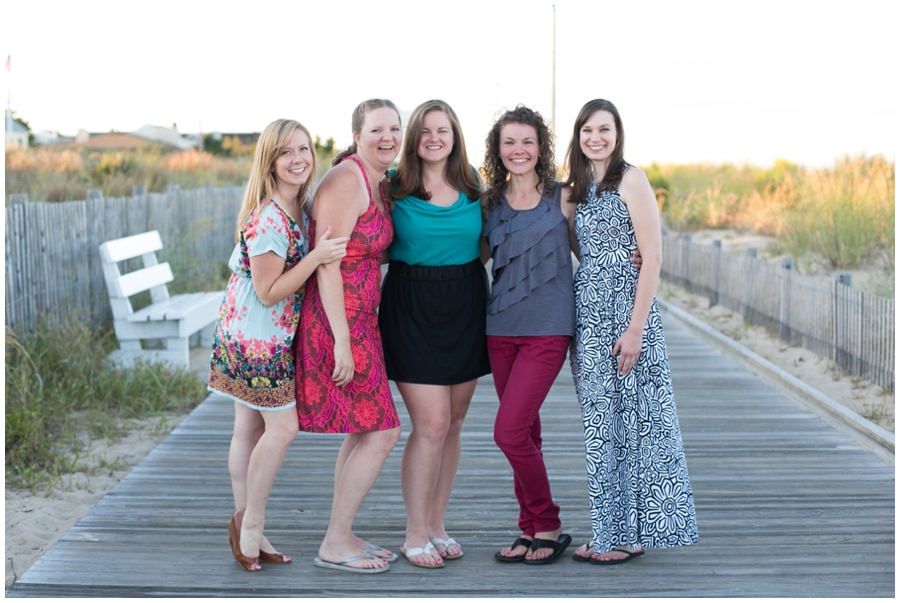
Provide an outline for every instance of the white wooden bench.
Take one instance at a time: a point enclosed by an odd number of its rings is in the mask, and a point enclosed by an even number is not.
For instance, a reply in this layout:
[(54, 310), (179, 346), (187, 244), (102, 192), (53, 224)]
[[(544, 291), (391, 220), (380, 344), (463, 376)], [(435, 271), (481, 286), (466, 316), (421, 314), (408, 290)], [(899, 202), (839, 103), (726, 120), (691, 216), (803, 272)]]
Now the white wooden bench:
[[(156, 253), (163, 248), (158, 231), (152, 231), (105, 242), (99, 246), (105, 280), (109, 294), (115, 332), (121, 348), (109, 355), (108, 360), (122, 367), (132, 367), (138, 358), (148, 362), (164, 362), (174, 366), (189, 367), (189, 338), (200, 331), (203, 345), (211, 346), (216, 321), (225, 291), (185, 294), (170, 296), (166, 284), (174, 280), (169, 263), (158, 263)], [(118, 262), (142, 256), (144, 268), (123, 275), (119, 272)], [(129, 297), (149, 289), (152, 304), (134, 312)], [(141, 345), (141, 339), (158, 339), (164, 342), (165, 350), (144, 350)]]

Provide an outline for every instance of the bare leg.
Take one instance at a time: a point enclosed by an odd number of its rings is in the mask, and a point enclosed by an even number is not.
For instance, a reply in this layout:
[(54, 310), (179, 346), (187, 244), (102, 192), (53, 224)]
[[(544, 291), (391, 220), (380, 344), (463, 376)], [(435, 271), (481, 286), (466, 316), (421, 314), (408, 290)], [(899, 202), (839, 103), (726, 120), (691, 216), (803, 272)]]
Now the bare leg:
[[(346, 435), (339, 451), (335, 466), (335, 489), (336, 491), (340, 476), (348, 456), (359, 442), (359, 438), (360, 434), (351, 434)], [(372, 544), (358, 537), (351, 532), (351, 538), (355, 546), (363, 550), (371, 548)], [(368, 552), (372, 556), (382, 558), (390, 558), (393, 554), (389, 549), (381, 549)]]
[[(410, 416), (412, 427), (404, 449), (401, 468), (401, 483), (407, 515), (406, 539), (403, 550), (425, 547), (430, 541), (428, 530), (429, 515), (441, 470), (443, 448), (450, 425), (451, 387), (447, 386), (405, 383), (397, 382), (398, 386)], [(411, 559), (418, 563), (429, 565), (442, 565), (441, 555), (435, 551), (431, 554), (412, 555)]]
[(250, 557), (256, 557), (262, 545), (266, 503), (278, 470), (290, 445), (296, 437), (299, 430), (297, 412), (293, 407), (284, 410), (260, 412), (265, 428), (250, 457), (247, 472), (247, 497), (240, 538), (241, 552)]
[[(477, 384), (476, 380), (450, 386), (450, 422), (441, 453), (441, 463), (436, 485), (429, 510), (427, 527), (429, 539), (438, 538), (445, 540), (449, 538), (443, 524), (445, 515), (458, 469), (461, 452), (461, 430)], [(439, 553), (443, 556), (447, 555), (454, 556), (459, 554), (463, 548), (456, 542), (446, 549), (441, 545), (437, 546)]]
[(261, 413), (242, 404), (234, 402), (235, 411), (234, 430), (229, 451), (228, 466), (232, 484), (235, 511), (246, 508), (247, 498), (247, 474), (252, 452), (264, 431), (265, 425)]
[[(400, 427), (387, 430), (348, 435), (339, 454), (339, 461), (336, 466), (335, 488), (331, 516), (325, 537), (319, 549), (319, 556), (322, 560), (333, 562), (365, 554), (354, 542), (352, 531), (352, 524), (359, 507), (371, 488), (380, 472), (387, 457), (399, 438)], [(383, 567), (386, 562), (378, 559), (363, 559), (348, 564), (352, 567), (363, 568)]]
[[(249, 408), (242, 404), (235, 402), (235, 426), (228, 459), (229, 472), (231, 476), (235, 511), (246, 508), (247, 502), (247, 473), (251, 455), (257, 443), (264, 432), (265, 424), (260, 411)], [(260, 550), (269, 553), (276, 553), (275, 549), (263, 535), (260, 545)]]

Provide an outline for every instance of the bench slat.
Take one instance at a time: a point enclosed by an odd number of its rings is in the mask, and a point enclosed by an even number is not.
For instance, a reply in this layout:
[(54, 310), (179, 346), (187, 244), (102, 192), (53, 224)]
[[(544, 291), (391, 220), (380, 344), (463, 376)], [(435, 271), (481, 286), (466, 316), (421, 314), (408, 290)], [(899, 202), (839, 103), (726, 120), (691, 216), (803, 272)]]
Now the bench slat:
[(148, 232), (109, 241), (102, 243), (99, 247), (101, 258), (107, 262), (117, 262), (136, 257), (161, 250), (163, 247), (158, 231)]
[(124, 297), (129, 297), (135, 294), (172, 281), (174, 279), (170, 266), (168, 262), (145, 268), (123, 275), (118, 278), (119, 287)]
[(216, 292), (184, 294), (174, 296), (162, 302), (150, 305), (136, 312), (127, 318), (129, 322), (176, 320), (183, 320), (192, 312), (199, 308), (204, 308), (210, 305), (218, 305), (221, 301), (224, 292)]

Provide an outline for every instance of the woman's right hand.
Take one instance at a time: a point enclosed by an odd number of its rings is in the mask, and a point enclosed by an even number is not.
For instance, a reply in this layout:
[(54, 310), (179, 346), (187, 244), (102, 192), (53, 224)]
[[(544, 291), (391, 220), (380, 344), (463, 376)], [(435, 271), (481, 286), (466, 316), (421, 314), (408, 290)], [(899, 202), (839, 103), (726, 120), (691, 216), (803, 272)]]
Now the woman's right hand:
[(342, 387), (348, 384), (353, 378), (355, 370), (355, 366), (349, 341), (345, 342), (336, 342), (334, 347), (335, 367), (332, 378), (336, 386)]
[(323, 234), (317, 239), (315, 247), (312, 253), (315, 254), (318, 264), (325, 265), (345, 257), (347, 245), (349, 237), (341, 237), (329, 238), (331, 234), (331, 228), (329, 225)]

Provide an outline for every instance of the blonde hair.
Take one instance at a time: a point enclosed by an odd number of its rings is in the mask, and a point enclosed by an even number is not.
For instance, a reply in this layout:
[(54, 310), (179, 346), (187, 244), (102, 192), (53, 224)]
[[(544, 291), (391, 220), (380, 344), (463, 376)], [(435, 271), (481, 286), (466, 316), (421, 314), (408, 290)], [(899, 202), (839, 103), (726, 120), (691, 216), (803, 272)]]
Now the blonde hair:
[[(273, 167), (276, 160), (287, 146), (295, 130), (300, 128), (312, 145), (312, 138), (306, 127), (294, 120), (278, 119), (269, 124), (262, 132), (257, 143), (250, 175), (237, 220), (235, 242), (239, 242), (243, 230), (249, 218), (257, 213), (262, 205), (274, 196), (276, 189), (276, 180)], [(309, 192), (314, 184), (317, 167), (317, 158), (315, 149), (311, 149), (312, 159), (311, 173), (308, 179), (300, 188), (297, 198), (301, 211), (305, 210)]]

